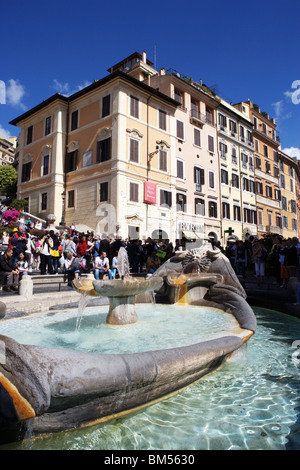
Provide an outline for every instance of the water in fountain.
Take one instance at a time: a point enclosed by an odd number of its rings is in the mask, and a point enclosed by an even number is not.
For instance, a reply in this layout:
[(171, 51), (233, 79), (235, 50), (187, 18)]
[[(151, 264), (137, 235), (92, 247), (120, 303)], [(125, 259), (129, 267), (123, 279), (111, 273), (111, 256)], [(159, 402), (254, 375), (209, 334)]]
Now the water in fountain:
[(87, 292), (83, 292), (80, 297), (78, 307), (77, 317), (76, 324), (76, 330), (79, 330), (80, 328), (81, 323), (84, 311), (86, 306), (87, 306), (89, 299), (88, 293)]
[(127, 252), (125, 248), (123, 247), (122, 246), (119, 250), (118, 255), (118, 269), (119, 275), (121, 279), (124, 279), (124, 277), (128, 277), (130, 274), (130, 269)]

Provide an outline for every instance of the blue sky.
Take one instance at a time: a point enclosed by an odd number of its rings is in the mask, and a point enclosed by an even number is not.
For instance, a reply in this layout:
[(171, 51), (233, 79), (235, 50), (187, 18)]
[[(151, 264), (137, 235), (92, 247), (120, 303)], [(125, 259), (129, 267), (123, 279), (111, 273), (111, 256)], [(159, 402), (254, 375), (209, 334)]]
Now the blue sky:
[(300, 0), (254, 0), (250, 2), (217, 0), (210, 2), (184, 2), (176, 0), (153, 0), (149, 3), (135, 0), (106, 2), (99, 0), (53, 0), (46, 2), (39, 0), (1, 0), (1, 64), (0, 79), (5, 86), (5, 101), (0, 87), (0, 135), (18, 135), (18, 129), (8, 122), (55, 93), (69, 94), (108, 74), (107, 69), (132, 53), (146, 50), (148, 58), (156, 63), (157, 68), (173, 69), (215, 88), (221, 97), (234, 103), (250, 99), (277, 120), (283, 150), (300, 158), (300, 54)]

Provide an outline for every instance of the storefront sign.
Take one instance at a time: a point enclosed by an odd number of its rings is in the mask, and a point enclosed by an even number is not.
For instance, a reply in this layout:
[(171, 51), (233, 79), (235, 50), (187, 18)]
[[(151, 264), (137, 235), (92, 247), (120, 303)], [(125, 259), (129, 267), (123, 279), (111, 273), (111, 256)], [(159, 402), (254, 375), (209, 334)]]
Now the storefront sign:
[(156, 184), (151, 182), (145, 181), (144, 184), (144, 202), (152, 204), (156, 204)]
[(183, 230), (190, 231), (201, 233), (205, 232), (204, 231), (204, 225), (203, 223), (199, 223), (189, 222), (181, 221), (183, 222), (178, 222), (178, 230), (181, 231), (185, 231)]

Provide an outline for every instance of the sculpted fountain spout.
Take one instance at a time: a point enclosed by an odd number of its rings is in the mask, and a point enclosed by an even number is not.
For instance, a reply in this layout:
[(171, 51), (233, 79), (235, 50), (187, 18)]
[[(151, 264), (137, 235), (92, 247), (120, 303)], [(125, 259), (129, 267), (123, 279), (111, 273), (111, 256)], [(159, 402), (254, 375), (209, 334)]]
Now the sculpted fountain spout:
[(163, 278), (152, 278), (148, 280), (144, 279), (134, 278), (130, 277), (130, 272), (128, 258), (126, 249), (121, 247), (118, 254), (118, 270), (120, 279), (108, 280), (98, 280), (98, 281), (87, 279), (83, 280), (77, 279), (73, 281), (73, 286), (76, 291), (89, 295), (103, 297), (108, 297), (109, 303), (109, 311), (107, 317), (106, 322), (110, 324), (121, 325), (135, 323), (138, 319), (135, 308), (135, 296), (147, 292), (156, 290), (162, 287), (163, 282)]

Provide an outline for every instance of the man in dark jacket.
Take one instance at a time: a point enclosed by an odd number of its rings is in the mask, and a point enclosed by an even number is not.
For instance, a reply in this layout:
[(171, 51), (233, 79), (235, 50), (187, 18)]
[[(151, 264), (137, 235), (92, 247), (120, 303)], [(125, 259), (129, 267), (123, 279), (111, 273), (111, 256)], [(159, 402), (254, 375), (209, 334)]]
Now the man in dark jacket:
[(13, 256), (14, 262), (15, 262), (21, 252), (25, 252), (27, 243), (28, 243), (28, 235), (24, 230), (23, 226), (21, 225), (20, 224), (18, 231), (15, 232), (12, 237), (11, 243), (13, 247)]
[(3, 290), (10, 292), (17, 291), (19, 282), (19, 271), (15, 267), (13, 260), (13, 251), (11, 248), (7, 248), (4, 254), (0, 255), (0, 283), (4, 284)]

